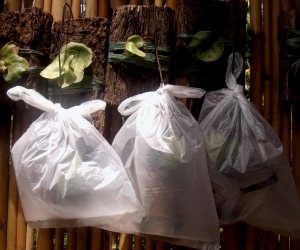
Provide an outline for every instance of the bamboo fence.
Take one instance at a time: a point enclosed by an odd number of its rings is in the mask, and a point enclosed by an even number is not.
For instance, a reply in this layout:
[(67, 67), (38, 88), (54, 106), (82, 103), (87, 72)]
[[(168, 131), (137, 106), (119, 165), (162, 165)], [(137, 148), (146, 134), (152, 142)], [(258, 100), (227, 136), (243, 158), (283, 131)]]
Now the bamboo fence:
[[(17, 190), (16, 181), (13, 168), (9, 161), (9, 149), (8, 145), (10, 130), (12, 129), (12, 144), (16, 141), (31, 122), (22, 120), (21, 114), (15, 113), (12, 128), (10, 122), (10, 117), (0, 120), (0, 225), (0, 248), (9, 250), (20, 249), (31, 250), (35, 248), (39, 250), (77, 249), (108, 250), (116, 249), (125, 250), (171, 250), (182, 250), (186, 248), (134, 235), (118, 234), (95, 228), (41, 229), (30, 229), (25, 222), (20, 201)], [(282, 10), (289, 10), (295, 7), (300, 9), (300, 1), (294, 0), (249, 0), (250, 8), (250, 28), (252, 36), (251, 51), (251, 70), (250, 99), (278, 134), (282, 141), (284, 148), (291, 163), (298, 191), (300, 193), (300, 131), (299, 106), (284, 105), (281, 94), (282, 88), (279, 77), (279, 46), (277, 38), (278, 34), (277, 21)], [(238, 223), (233, 225), (224, 226), (221, 230), (222, 242), (222, 250), (252, 250), (256, 249), (267, 250), (300, 250), (300, 240), (292, 239), (265, 231), (243, 223)], [(178, 0), (156, 0), (152, 1), (132, 0), (114, 0), (112, 7), (109, 0), (85, 0), (85, 17), (103, 17), (111, 20), (114, 10), (119, 6), (128, 4), (133, 5), (149, 4), (153, 3), (157, 6), (167, 5), (176, 11)], [(75, 19), (82, 17), (82, 1), (76, 0), (36, 0), (34, 5), (53, 15), (55, 21), (61, 20), (63, 3), (68, 2), (72, 8), (73, 15)], [(6, 0), (6, 11), (21, 10), (25, 2), (21, 0)], [(243, 0), (230, 0), (238, 2)]]

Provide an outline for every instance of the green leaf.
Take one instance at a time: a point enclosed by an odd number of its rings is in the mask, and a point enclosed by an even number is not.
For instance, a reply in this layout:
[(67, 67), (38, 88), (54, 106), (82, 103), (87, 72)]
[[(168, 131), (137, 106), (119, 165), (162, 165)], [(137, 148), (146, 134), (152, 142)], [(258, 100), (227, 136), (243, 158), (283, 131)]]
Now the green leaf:
[(202, 61), (205, 62), (210, 62), (215, 61), (220, 58), (224, 51), (224, 44), (220, 41), (216, 41), (216, 42), (212, 44), (210, 48), (202, 50), (203, 49), (198, 49), (196, 53), (197, 58)]
[[(61, 49), (60, 54), (54, 59), (52, 63), (45, 68), (40, 74), (43, 77), (50, 79), (56, 79), (58, 83), (62, 84), (62, 86), (66, 87), (73, 83), (76, 83), (81, 81), (84, 75), (84, 68), (88, 67), (92, 62), (92, 52), (90, 48), (81, 43), (70, 42), (69, 44), (64, 45)], [(60, 56), (62, 66), (61, 67), (62, 71), (60, 76), (59, 67), (59, 60), (58, 56)]]
[(134, 35), (130, 37), (126, 40), (129, 42), (130, 42), (134, 43), (137, 48), (139, 48), (143, 47), (144, 43), (143, 42), (143, 38), (137, 35)]
[(2, 72), (4, 77), (5, 81), (9, 83), (13, 83), (20, 79), (22, 76), (23, 72), (27, 70), (29, 66), (28, 61), (22, 57), (18, 56), (18, 47), (13, 43), (15, 42), (9, 41), (1, 50), (0, 71)]
[(139, 50), (135, 43), (129, 41), (129, 42), (126, 43), (125, 50), (125, 54), (130, 57), (131, 56), (137, 55), (137, 56), (141, 57), (145, 57), (146, 55), (143, 51)]
[(213, 32), (209, 31), (199, 31), (192, 37), (190, 42), (188, 46), (186, 48), (189, 53), (190, 53), (195, 50), (196, 50), (200, 47), (203, 42), (213, 37)]

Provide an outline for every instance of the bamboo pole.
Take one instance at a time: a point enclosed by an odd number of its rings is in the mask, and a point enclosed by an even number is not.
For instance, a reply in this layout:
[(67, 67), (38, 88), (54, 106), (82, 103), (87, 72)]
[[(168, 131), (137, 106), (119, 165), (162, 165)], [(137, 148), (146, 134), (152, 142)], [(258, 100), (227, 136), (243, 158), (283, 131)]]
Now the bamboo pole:
[(76, 248), (76, 228), (68, 228), (67, 231), (67, 250), (75, 250)]
[(126, 234), (122, 233), (120, 237), (119, 248), (119, 250), (130, 250), (132, 249), (132, 245), (133, 235), (129, 234)]
[(56, 228), (55, 231), (55, 241), (54, 250), (60, 250), (64, 248), (64, 229), (62, 228)]
[(135, 235), (134, 238), (134, 250), (143, 250), (142, 239), (142, 237)]
[(6, 249), (7, 235), (7, 226), (8, 206), (7, 208), (8, 201), (9, 181), (8, 183), (9, 177), (9, 166), (10, 144), (10, 134), (11, 120), (11, 116), (9, 112), (1, 114), (0, 131), (0, 153), (1, 151), (0, 158), (0, 224), (2, 225), (0, 229), (0, 246)]
[(263, 0), (263, 22), (264, 44), (264, 106), (263, 115), (266, 120), (270, 123), (271, 123), (271, 103), (272, 101), (271, 96), (272, 76), (271, 53), (272, 49), (271, 36), (271, 4), (270, 0)]
[(292, 0), (283, 0), (282, 3), (282, 9), (285, 10), (291, 10), (289, 9), (293, 8)]
[(251, 61), (252, 59), (251, 66), (251, 72), (250, 95), (250, 99), (260, 113), (262, 112), (262, 83), (263, 77), (262, 72), (263, 68), (262, 59), (261, 54), (262, 56), (262, 19), (261, 0), (250, 0), (250, 28), (253, 34), (252, 40)]
[(40, 8), (42, 8), (43, 10), (44, 4), (44, 0), (35, 0), (34, 6)]
[(280, 250), (289, 250), (289, 237), (284, 236), (280, 235)]
[[(79, 19), (81, 16), (81, 0), (72, 0), (72, 10), (73, 18), (75, 19)], [(97, 11), (97, 8), (96, 9)]]
[(155, 249), (154, 240), (153, 240), (149, 238), (145, 238), (145, 250), (154, 250)]
[(98, 4), (99, 8), (99, 9), (98, 13), (99, 17), (108, 18), (106, 19), (111, 19), (111, 10), (110, 1), (108, 0), (99, 0)]
[(6, 0), (6, 10), (8, 11), (19, 10), (17, 11), (21, 10), (22, 4), (22, 0)]
[(83, 250), (88, 249), (89, 235), (89, 228), (87, 227), (79, 227), (81, 228), (77, 228), (77, 232), (76, 245), (76, 250)]
[(156, 5), (154, 6), (161, 7), (163, 6), (163, 0), (155, 0), (154, 4)]
[(169, 244), (165, 242), (160, 241), (156, 241), (156, 250), (169, 250), (170, 248), (170, 244)]
[(51, 9), (51, 13), (54, 19), (54, 21), (58, 21), (62, 19), (62, 15), (63, 7), (65, 2), (71, 5), (71, 1), (73, 0), (55, 0), (55, 4), (52, 4)]
[(37, 246), (36, 250), (53, 250), (53, 243), (54, 229), (46, 228), (41, 228), (38, 230), (37, 239)]
[(264, 230), (261, 229), (259, 233), (259, 250), (268, 250), (267, 242), (268, 242), (267, 240), (268, 232)]
[(291, 238), (290, 243), (290, 250), (299, 250), (300, 248), (300, 239), (297, 239)]
[(129, 4), (132, 5), (141, 5), (141, 2), (143, 1), (139, 0), (129, 0)]
[(43, 10), (48, 13), (51, 13), (52, 5), (52, 0), (44, 0), (44, 5)]
[(86, 0), (86, 17), (89, 18), (96, 17), (98, 14), (98, 0)]
[(127, 0), (114, 0), (113, 3), (113, 7), (114, 11), (117, 7), (124, 5), (128, 4), (127, 3)]
[(25, 220), (21, 203), (19, 195), (18, 196), (18, 202), (17, 219), (17, 232), (16, 249), (19, 250), (24, 250), (26, 247), (26, 232), (27, 226)]
[(177, 7), (178, 0), (166, 0), (166, 5), (171, 8), (175, 11), (176, 11)]
[(270, 233), (269, 232), (268, 241), (268, 250), (278, 250), (278, 234)]
[(102, 241), (101, 242), (102, 234), (102, 230), (99, 228), (92, 227), (91, 230), (91, 250), (100, 250)]
[[(15, 250), (16, 248), (16, 239), (17, 225), (18, 193), (15, 173), (14, 168), (12, 163), (11, 162), (9, 173), (10, 173), (9, 182), (8, 205), (8, 211), (7, 234), (7, 250)], [(12, 142), (13, 144), (19, 139), (22, 134), (22, 120), (21, 116), (19, 112), (14, 112), (13, 128), (12, 135)], [(16, 108), (18, 104), (15, 104)]]
[(26, 235), (26, 250), (33, 250), (34, 248), (34, 229), (30, 228), (27, 224)]
[[(281, 123), (281, 99), (280, 92), (281, 92), (279, 80), (279, 44), (277, 38), (278, 33), (277, 29), (277, 25), (273, 25), (273, 28), (271, 33), (272, 35), (272, 41), (271, 41), (273, 45), (272, 58), (272, 74), (273, 78), (272, 91), (273, 98), (271, 99), (273, 100), (272, 105), (272, 126), (278, 135), (280, 135)], [(277, 24), (279, 15), (280, 15), (281, 11), (281, 0), (273, 0), (272, 2), (272, 6), (271, 19), (273, 24)]]
[(241, 243), (242, 235), (242, 223), (237, 223), (235, 224), (227, 225), (223, 226), (222, 239), (222, 250), (238, 250), (242, 249), (242, 241)]
[(258, 245), (258, 229), (251, 225), (247, 224), (246, 227), (246, 243), (245, 250), (256, 250)]

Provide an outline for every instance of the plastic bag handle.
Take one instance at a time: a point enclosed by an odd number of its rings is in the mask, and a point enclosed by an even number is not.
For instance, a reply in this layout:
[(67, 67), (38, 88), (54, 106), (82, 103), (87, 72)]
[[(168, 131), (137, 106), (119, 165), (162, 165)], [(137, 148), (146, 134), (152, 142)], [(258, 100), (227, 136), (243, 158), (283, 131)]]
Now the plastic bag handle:
[(105, 110), (106, 104), (104, 101), (100, 100), (93, 100), (85, 102), (78, 106), (73, 107), (67, 110), (78, 112), (81, 115), (89, 118), (91, 113), (93, 113), (100, 110)]
[[(266, 139), (266, 134), (263, 126), (257, 120), (249, 110), (249, 105), (251, 105), (248, 100), (245, 96), (244, 93), (244, 89), (241, 85), (237, 84), (237, 79), (241, 73), (243, 69), (243, 59), (241, 55), (239, 53), (235, 52), (234, 57), (234, 62), (233, 59), (233, 53), (229, 55), (227, 70), (225, 78), (228, 88), (233, 91), (234, 96), (236, 97), (239, 102), (245, 120), (255, 136), (258, 141), (265, 141)], [(232, 66), (233, 68), (233, 73), (232, 70)], [(234, 63), (234, 68), (233, 66)]]
[(17, 86), (12, 88), (7, 91), (7, 94), (11, 99), (15, 101), (22, 100), (26, 103), (41, 110), (48, 112), (54, 111), (55, 110), (55, 106), (52, 102), (48, 100), (43, 96), (39, 93), (33, 89), (27, 89), (23, 87), (19, 86)]
[(126, 116), (130, 115), (136, 111), (147, 101), (155, 100), (155, 99), (161, 97), (159, 96), (165, 93), (166, 93), (172, 96), (180, 98), (200, 98), (206, 93), (203, 89), (184, 86), (169, 85), (168, 83), (168, 85), (164, 85), (161, 87), (156, 91), (151, 92), (147, 92), (128, 98), (121, 103), (118, 108), (118, 110), (121, 114), (122, 115)]

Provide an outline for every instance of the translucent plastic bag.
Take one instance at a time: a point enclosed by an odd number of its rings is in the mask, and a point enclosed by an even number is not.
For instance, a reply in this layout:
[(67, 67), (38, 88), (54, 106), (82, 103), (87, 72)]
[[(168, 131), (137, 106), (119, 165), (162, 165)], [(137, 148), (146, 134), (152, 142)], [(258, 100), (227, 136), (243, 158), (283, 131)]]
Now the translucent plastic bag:
[(166, 85), (160, 88), (155, 92), (148, 92), (127, 99), (121, 103), (118, 109), (121, 114), (125, 116), (131, 115), (124, 124), (114, 139), (112, 146), (120, 157), (132, 182), (136, 192), (141, 202), (145, 216), (139, 226), (137, 234), (152, 234), (158, 240), (160, 236), (178, 238), (170, 242), (208, 250), (219, 249), (219, 225), (207, 168), (205, 149), (199, 125), (183, 104), (175, 100), (174, 96), (182, 98), (199, 98), (203, 96), (203, 90), (181, 86)]
[(119, 157), (96, 129), (82, 115), (90, 117), (90, 113), (105, 109), (105, 102), (99, 100), (89, 101), (69, 109), (63, 109), (59, 104), (55, 104), (41, 96), (38, 92), (21, 87), (14, 87), (7, 92), (8, 96), (15, 101), (22, 100), (39, 109), (46, 111), (37, 119), (14, 145), (11, 152), (23, 209), (26, 221), (33, 227), (62, 227), (85, 226), (97, 226), (109, 229), (128, 232), (135, 230), (126, 226), (127, 220), (134, 221), (130, 225), (140, 222), (141, 216), (141, 207)]
[(288, 162), (281, 142), (273, 129), (259, 113), (251, 102), (246, 99), (242, 85), (237, 85), (236, 81), (243, 68), (243, 60), (240, 54), (235, 53), (233, 63), (233, 54), (229, 56), (226, 77), (227, 88), (207, 93), (199, 116), (199, 120), (205, 140), (205, 144), (211, 163), (210, 174), (220, 221), (225, 224), (242, 220), (261, 228), (274, 232), (295, 237), (300, 237), (300, 204)]

